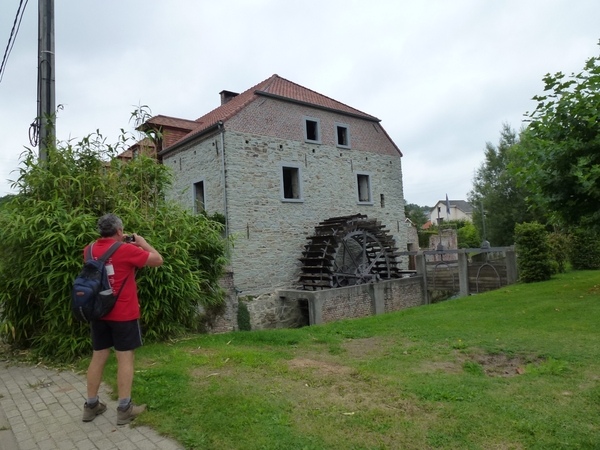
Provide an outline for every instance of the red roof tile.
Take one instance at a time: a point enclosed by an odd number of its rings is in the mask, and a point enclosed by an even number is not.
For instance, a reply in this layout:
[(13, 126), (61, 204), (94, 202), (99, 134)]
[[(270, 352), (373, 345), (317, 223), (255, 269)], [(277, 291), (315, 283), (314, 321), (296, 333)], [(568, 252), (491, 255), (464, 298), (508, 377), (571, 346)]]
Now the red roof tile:
[[(362, 117), (368, 120), (379, 121), (376, 117), (370, 115), (311, 90), (278, 76), (274, 75), (231, 99), (226, 103), (199, 118), (195, 122), (163, 116), (157, 116), (147, 123), (166, 125), (167, 120), (171, 121), (168, 126), (176, 126), (170, 124), (176, 122), (183, 125), (195, 124), (191, 131), (176, 142), (171, 143), (169, 147), (175, 144), (198, 134), (214, 126), (220, 121), (225, 121), (235, 115), (250, 103), (257, 99), (261, 95), (267, 95), (304, 103)], [(157, 123), (159, 118), (165, 123)]]
[(149, 124), (182, 129), (191, 131), (198, 126), (198, 122), (191, 120), (183, 119), (161, 115), (157, 115), (146, 121), (144, 125)]

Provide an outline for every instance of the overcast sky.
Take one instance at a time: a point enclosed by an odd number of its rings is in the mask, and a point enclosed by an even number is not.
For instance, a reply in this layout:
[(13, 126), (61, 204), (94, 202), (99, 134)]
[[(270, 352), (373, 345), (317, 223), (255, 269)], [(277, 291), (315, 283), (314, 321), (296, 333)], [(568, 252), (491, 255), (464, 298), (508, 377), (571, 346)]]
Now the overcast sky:
[[(586, 59), (600, 53), (600, 0), (414, 0), (223, 0), (210, 2), (194, 0), (56, 0), (56, 101), (65, 107), (58, 115), (58, 139), (80, 138), (98, 129), (113, 142), (122, 127), (130, 130), (129, 117), (135, 105), (146, 104), (156, 113), (194, 120), (218, 106), (220, 90), (241, 92), (275, 74), (382, 119), (381, 123), (403, 153), (404, 197), (410, 203), (432, 206), (442, 198), (467, 199), (475, 170), (481, 165), (486, 141), (497, 143), (503, 121), (519, 130), (525, 112), (536, 108), (531, 98), (543, 92), (543, 76), (547, 73), (580, 71)], [(36, 114), (37, 2), (29, 0), (0, 88), (0, 196), (12, 193), (8, 179), (15, 179), (23, 147), (29, 145), (28, 129)], [(0, 0), (0, 50), (4, 53), (20, 0)]]

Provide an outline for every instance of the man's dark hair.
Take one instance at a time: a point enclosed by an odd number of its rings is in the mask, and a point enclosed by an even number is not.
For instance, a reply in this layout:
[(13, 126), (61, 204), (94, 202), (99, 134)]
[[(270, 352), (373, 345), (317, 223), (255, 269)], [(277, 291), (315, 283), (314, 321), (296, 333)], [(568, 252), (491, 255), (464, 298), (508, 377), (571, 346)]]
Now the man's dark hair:
[(98, 221), (97, 227), (100, 235), (105, 238), (114, 236), (117, 232), (118, 229), (123, 229), (123, 223), (121, 219), (116, 215), (112, 213), (108, 213), (101, 217)]

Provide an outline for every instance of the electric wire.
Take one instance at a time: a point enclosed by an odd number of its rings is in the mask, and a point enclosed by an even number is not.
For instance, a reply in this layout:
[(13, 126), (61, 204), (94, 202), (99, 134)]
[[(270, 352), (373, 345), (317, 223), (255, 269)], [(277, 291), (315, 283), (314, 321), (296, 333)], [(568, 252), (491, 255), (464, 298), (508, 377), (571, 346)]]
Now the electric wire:
[(13, 25), (0, 67), (0, 81), (1, 83), (6, 69), (6, 64), (7, 62), (17, 37), (27, 4), (28, 4), (28, 0), (20, 0), (19, 6), (17, 11)]

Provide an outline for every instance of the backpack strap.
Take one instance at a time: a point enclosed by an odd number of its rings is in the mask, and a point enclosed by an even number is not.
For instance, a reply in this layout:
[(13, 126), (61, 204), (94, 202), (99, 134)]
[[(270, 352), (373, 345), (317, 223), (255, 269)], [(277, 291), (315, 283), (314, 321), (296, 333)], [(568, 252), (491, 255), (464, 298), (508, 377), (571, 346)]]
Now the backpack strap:
[[(98, 258), (98, 261), (105, 263), (108, 258), (124, 243), (117, 241), (111, 245), (111, 246), (103, 255)], [(87, 255), (87, 259), (93, 259), (92, 247), (94, 243), (91, 243), (88, 247)], [(128, 275), (123, 282), (116, 297), (118, 299), (129, 277)]]
[[(117, 241), (116, 242), (112, 244), (110, 248), (102, 255), (97, 259), (99, 261), (106, 262), (106, 260), (124, 243)], [(94, 243), (91, 243), (87, 248), (86, 259), (93, 259), (93, 253), (92, 251)]]

